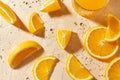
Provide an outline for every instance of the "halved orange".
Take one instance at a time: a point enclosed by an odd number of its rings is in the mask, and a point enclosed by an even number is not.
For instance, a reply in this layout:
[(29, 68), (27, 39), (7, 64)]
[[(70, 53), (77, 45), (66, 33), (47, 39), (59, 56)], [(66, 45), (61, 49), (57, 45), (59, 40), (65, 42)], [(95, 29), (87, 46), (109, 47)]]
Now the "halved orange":
[(60, 9), (61, 9), (60, 3), (59, 0), (45, 0), (47, 1), (43, 4), (41, 9), (40, 10), (40, 11), (45, 12), (49, 12), (56, 11)]
[(74, 55), (70, 54), (69, 55), (66, 62), (66, 70), (68, 74), (72, 79), (73, 80), (92, 80), (93, 78), (93, 77), (88, 71), (79, 61)]
[[(87, 10), (92, 10), (90, 11), (94, 10), (97, 10), (102, 8), (107, 4), (109, 0), (75, 0), (76, 2), (79, 6), (80, 7), (81, 7)], [(95, 3), (95, 4), (94, 5), (94, 3)]]
[(87, 52), (94, 57), (98, 59), (107, 59), (111, 57), (116, 54), (116, 53), (118, 50), (118, 46), (117, 41), (113, 42), (107, 42), (105, 39), (106, 32), (107, 28), (102, 26), (95, 26), (97, 27), (93, 27), (89, 29), (88, 30), (86, 33), (85, 37), (84, 38), (84, 46)]
[(118, 57), (116, 58), (109, 63), (106, 69), (105, 76), (106, 80), (120, 80), (120, 57)]
[(0, 2), (0, 15), (8, 22), (12, 24), (13, 24), (17, 21), (17, 17), (10, 7), (5, 4), (1, 1)]
[(73, 31), (68, 30), (64, 30), (61, 29), (57, 30), (57, 39), (58, 43), (62, 49), (65, 49), (67, 46), (71, 38), (72, 32)]
[(113, 14), (109, 14), (108, 17), (108, 21), (107, 19), (108, 23), (107, 32), (106, 31), (105, 40), (107, 41), (111, 41), (109, 42), (114, 41), (115, 41), (119, 39), (120, 37), (120, 22), (119, 18), (118, 18), (114, 15)]
[(21, 62), (33, 54), (37, 51), (41, 49), (42, 48), (37, 42), (30, 40), (26, 41), (25, 41), (21, 43), (13, 50), (11, 52), (8, 58), (8, 62), (11, 68), (17, 68)]
[(56, 64), (57, 64), (58, 60), (55, 56), (43, 56), (45, 57), (40, 57), (35, 63), (32, 70), (34, 78), (34, 80), (49, 80), (52, 73)]
[(37, 34), (43, 32), (44, 28), (44, 24), (38, 13), (34, 12), (30, 15), (30, 17), (28, 25), (29, 31), (34, 34)]

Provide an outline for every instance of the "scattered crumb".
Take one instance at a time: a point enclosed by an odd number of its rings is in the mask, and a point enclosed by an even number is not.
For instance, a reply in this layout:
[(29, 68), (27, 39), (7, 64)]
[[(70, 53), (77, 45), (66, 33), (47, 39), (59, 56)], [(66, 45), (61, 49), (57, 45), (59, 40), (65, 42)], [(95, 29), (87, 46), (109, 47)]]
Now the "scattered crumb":
[(104, 77), (104, 75), (100, 75), (103, 77)]
[(26, 2), (26, 6), (28, 3), (29, 2)]
[(31, 6), (28, 7), (31, 8)]
[(22, 2), (25, 3), (25, 1)]
[(26, 80), (30, 80), (30, 78), (28, 77), (26, 77)]
[(4, 51), (4, 49), (1, 50)]
[(2, 55), (0, 55), (0, 59), (2, 60)]
[(85, 65), (87, 66), (86, 62)]
[(13, 6), (16, 6), (16, 4), (13, 4)]
[(85, 60), (89, 59), (87, 58), (86, 56)]
[(34, 3), (34, 1), (31, 2)]
[(50, 30), (51, 31), (53, 31), (52, 27)]
[(78, 23), (74, 22), (75, 25), (78, 25), (76, 24)]
[(80, 26), (83, 26), (85, 24), (81, 23), (80, 22)]

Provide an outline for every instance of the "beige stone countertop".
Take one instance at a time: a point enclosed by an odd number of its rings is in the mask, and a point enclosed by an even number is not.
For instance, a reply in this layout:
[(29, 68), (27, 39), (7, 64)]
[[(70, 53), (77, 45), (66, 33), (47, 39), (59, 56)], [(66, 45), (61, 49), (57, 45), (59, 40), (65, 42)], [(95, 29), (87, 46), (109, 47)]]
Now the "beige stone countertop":
[[(45, 29), (45, 33), (44, 37), (42, 37), (36, 36), (28, 32), (22, 31), (24, 30), (19, 29), (8, 23), (1, 17), (0, 18), (0, 80), (33, 80), (32, 71), (32, 69), (33, 65), (37, 58), (44, 55), (55, 55), (60, 60), (58, 64), (56, 66), (51, 76), (50, 80), (71, 80), (69, 76), (67, 74), (65, 68), (65, 62), (68, 54), (70, 53), (74, 53), (75, 55), (80, 61), (93, 75), (97, 80), (104, 80), (104, 72), (107, 65), (107, 63), (103, 61), (101, 61), (91, 57), (89, 54), (87, 54), (83, 47), (83, 37), (86, 31), (89, 27), (97, 25), (103, 23), (101, 22), (105, 22), (106, 16), (109, 12), (113, 13), (119, 17), (120, 17), (120, 0), (110, 0), (110, 1), (106, 7), (99, 12), (99, 14), (92, 19), (88, 19), (84, 17), (81, 16), (75, 12), (72, 6), (71, 0), (62, 0), (62, 9), (53, 13), (48, 14), (46, 13), (40, 12), (40, 10), (42, 3), (46, 0), (1, 0), (5, 3), (9, 5), (21, 20), (25, 25), (27, 28), (28, 21), (30, 14), (34, 11), (38, 12), (44, 22)], [(27, 59), (22, 63), (20, 68), (16, 69), (13, 69), (9, 67), (8, 62), (8, 56), (11, 49), (12, 49), (18, 44), (25, 40), (33, 40), (41, 44), (44, 50), (42, 53), (42, 55), (34, 55), (34, 56)], [(71, 40), (69, 46), (68, 50), (62, 50), (58, 44), (56, 40), (56, 30), (58, 29), (70, 29), (74, 32)]]

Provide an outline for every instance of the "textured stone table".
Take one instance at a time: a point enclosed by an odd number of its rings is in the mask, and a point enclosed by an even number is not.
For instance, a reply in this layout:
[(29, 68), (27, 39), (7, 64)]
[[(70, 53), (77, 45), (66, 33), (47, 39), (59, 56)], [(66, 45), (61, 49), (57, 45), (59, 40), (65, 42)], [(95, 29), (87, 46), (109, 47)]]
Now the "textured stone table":
[[(32, 72), (32, 68), (35, 61), (35, 60), (41, 56), (45, 55), (54, 55), (59, 58), (60, 61), (55, 68), (53, 73), (51, 77), (51, 80), (71, 80), (67, 74), (65, 70), (65, 64), (66, 58), (69, 53), (74, 53), (76, 56), (80, 61), (93, 75), (97, 80), (104, 80), (104, 72), (107, 65), (107, 63), (93, 58), (89, 55), (86, 52), (83, 47), (83, 37), (86, 31), (89, 27), (97, 25), (103, 23), (101, 22), (105, 22), (106, 16), (109, 13), (107, 12), (111, 12), (120, 17), (120, 10), (119, 3), (120, 5), (120, 0), (110, 0), (109, 4), (105, 8), (100, 11), (98, 15), (92, 19), (87, 19), (77, 14), (72, 7), (71, 0), (62, 0), (62, 9), (56, 12), (48, 14), (46, 13), (39, 12), (41, 5), (45, 0), (1, 0), (10, 6), (19, 17), (25, 25), (27, 27), (29, 15), (31, 14), (31, 12), (35, 11), (39, 13), (44, 22), (45, 28), (45, 33), (44, 37), (41, 37), (33, 35), (30, 33), (19, 29), (8, 23), (1, 17), (0, 18), (0, 80), (33, 80)], [(40, 44), (41, 44), (44, 49), (44, 50), (42, 53), (42, 55), (40, 55), (37, 53), (33, 56), (25, 60), (22, 64), (20, 68), (16, 69), (11, 69), (9, 66), (7, 61), (10, 50), (12, 49), (18, 44), (22, 41), (24, 41), (25, 40), (34, 40)], [(66, 50), (62, 50), (57, 43), (56, 38), (56, 30), (58, 29), (70, 29), (74, 31), (72, 38), (68, 47)]]

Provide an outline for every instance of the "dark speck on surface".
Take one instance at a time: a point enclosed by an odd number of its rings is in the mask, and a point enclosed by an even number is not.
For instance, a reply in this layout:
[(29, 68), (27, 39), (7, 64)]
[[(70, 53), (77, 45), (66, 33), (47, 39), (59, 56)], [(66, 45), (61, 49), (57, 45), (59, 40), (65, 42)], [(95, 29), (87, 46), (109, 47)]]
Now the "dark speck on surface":
[(26, 2), (26, 6), (28, 3), (29, 2)]
[(28, 7), (31, 8), (31, 6)]
[(87, 65), (86, 63), (85, 65)]
[(83, 26), (85, 24), (81, 23), (80, 22), (80, 26)]
[(34, 3), (34, 1), (31, 2)]
[(25, 1), (22, 2), (25, 3)]
[(87, 58), (86, 56), (85, 60), (89, 59)]
[(0, 59), (2, 60), (2, 55), (0, 55)]
[(1, 50), (4, 51), (4, 49)]
[(78, 23), (74, 22), (75, 25), (78, 25), (76, 24)]
[(30, 78), (28, 77), (26, 77), (26, 80), (30, 80)]
[(12, 5), (15, 6), (16, 6), (16, 4)]
[(53, 31), (52, 27), (50, 30), (51, 31)]

